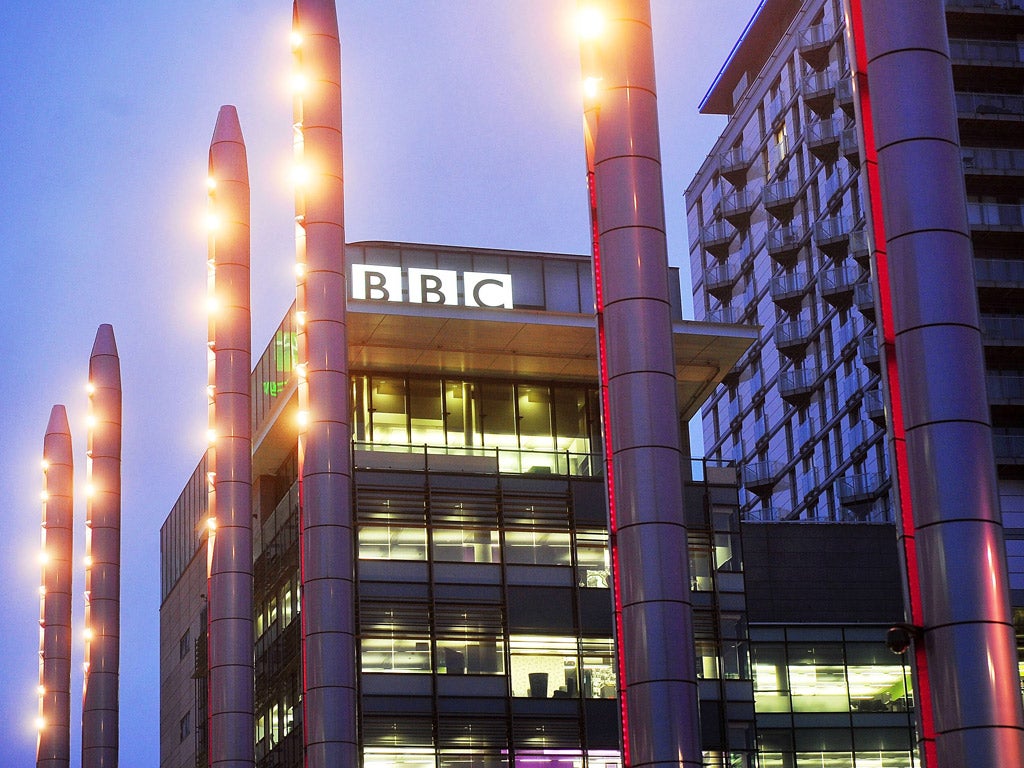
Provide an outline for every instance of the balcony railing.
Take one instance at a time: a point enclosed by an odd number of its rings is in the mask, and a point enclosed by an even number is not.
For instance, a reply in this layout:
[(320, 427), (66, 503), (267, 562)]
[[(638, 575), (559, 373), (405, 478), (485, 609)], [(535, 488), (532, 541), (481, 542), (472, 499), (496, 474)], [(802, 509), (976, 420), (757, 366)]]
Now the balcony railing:
[(869, 418), (876, 422), (884, 425), (885, 419), (885, 407), (883, 394), (880, 389), (872, 389), (864, 391), (863, 404), (866, 412)]
[(728, 150), (720, 155), (719, 166), (720, 173), (728, 179), (730, 179), (735, 176), (744, 174), (750, 165), (750, 161), (745, 150), (742, 146)]
[(806, 275), (800, 274), (783, 274), (771, 278), (770, 293), (773, 300), (777, 303), (788, 303), (803, 297), (807, 292), (809, 285), (809, 281)]
[(988, 397), (990, 402), (1024, 401), (1024, 375), (1014, 374), (1005, 374), (989, 373), (986, 377), (986, 382)]
[(803, 227), (796, 225), (786, 225), (769, 229), (767, 236), (767, 250), (774, 259), (785, 265), (792, 263), (803, 242), (805, 233)]
[(870, 261), (870, 254), (869, 243), (866, 231), (862, 229), (855, 229), (849, 233), (848, 249), (851, 256), (860, 263), (867, 265)]
[(801, 93), (804, 99), (812, 109), (826, 113), (831, 112), (831, 105), (834, 97), (836, 77), (834, 73), (826, 70), (804, 76), (801, 81)]
[(867, 367), (875, 367), (879, 365), (880, 361), (880, 353), (877, 338), (873, 332), (862, 337), (858, 343), (859, 353), (862, 360)]
[(724, 222), (715, 222), (701, 228), (700, 233), (700, 241), (704, 249), (714, 254), (723, 253), (727, 253), (730, 244), (736, 234), (736, 230), (730, 225)]
[(493, 447), (461, 447), (421, 444), (390, 444), (353, 441), (355, 469), (383, 469), (397, 471), (456, 471), (486, 474), (520, 474), (596, 477), (603, 475), (602, 457), (598, 454), (563, 451), (535, 451)]
[(815, 156), (824, 161), (834, 160), (837, 155), (842, 127), (837, 121), (829, 119), (823, 119), (808, 123), (806, 133), (808, 148)]
[(829, 60), (828, 56), (835, 34), (834, 28), (828, 24), (821, 23), (805, 29), (800, 32), (799, 41), (799, 50), (801, 57), (817, 70), (827, 66)]
[(1024, 96), (1011, 94), (957, 92), (955, 95), (957, 112), (963, 115), (973, 115), (979, 117), (1006, 116), (1017, 117), (1024, 117)]
[(967, 202), (968, 222), (972, 227), (986, 228), (991, 227), (1024, 227), (1024, 204), (1012, 204)]
[(782, 349), (806, 345), (809, 341), (813, 328), (810, 321), (801, 319), (777, 324), (774, 330), (774, 339), (777, 348)]
[(997, 433), (993, 435), (993, 450), (997, 463), (1008, 463), (1006, 462), (1018, 463), (1024, 460), (1024, 434), (1001, 434)]
[(1004, 41), (949, 38), (949, 44), (951, 59), (984, 65), (992, 63), (1009, 64), (1024, 64), (1024, 56), (1017, 41)]
[(792, 398), (801, 397), (812, 392), (819, 376), (819, 372), (815, 367), (806, 369), (782, 371), (779, 375), (778, 384), (780, 393), (783, 398)]
[(844, 216), (834, 216), (818, 220), (814, 226), (815, 242), (819, 249), (832, 256), (838, 256), (847, 249), (849, 240), (849, 220)]
[(1008, 259), (987, 259), (975, 258), (974, 263), (976, 281), (980, 284), (985, 283), (990, 283), (1008, 285), (1024, 285), (1024, 261)]
[(836, 100), (840, 107), (846, 112), (852, 116), (854, 99), (854, 86), (852, 77), (846, 75), (836, 83)]
[(714, 294), (718, 292), (727, 290), (731, 291), (732, 286), (736, 283), (741, 273), (739, 269), (730, 262), (724, 263), (717, 263), (710, 266), (705, 270), (705, 289)]
[(766, 488), (774, 484), (776, 478), (782, 466), (779, 462), (767, 460), (745, 464), (741, 468), (741, 477), (744, 487), (754, 491)]
[(824, 270), (820, 274), (819, 279), (822, 296), (827, 299), (840, 297), (851, 293), (860, 278), (861, 272), (860, 268), (851, 264)]
[(963, 165), (966, 173), (982, 171), (1004, 172), (1008, 174), (1017, 174), (1024, 173), (1024, 150), (1020, 149), (980, 147), (962, 147), (961, 152)]
[(981, 317), (982, 336), (985, 342), (1000, 344), (1024, 345), (1024, 316), (1006, 315), (983, 315)]
[(1020, 8), (1020, 0), (945, 0), (945, 6), (950, 9), (963, 8), (972, 8), (989, 10), (992, 9), (1007, 10)]
[(840, 503), (844, 505), (859, 504), (876, 499), (883, 495), (887, 489), (888, 482), (886, 477), (880, 473), (864, 473), (840, 478), (838, 483)]
[(745, 219), (749, 217), (757, 201), (756, 195), (753, 195), (748, 189), (742, 189), (723, 195), (720, 204), (721, 212), (723, 217), (730, 221), (737, 219)]
[(797, 182), (790, 180), (783, 180), (764, 185), (762, 192), (762, 199), (765, 209), (776, 216), (776, 211), (791, 211), (798, 197), (799, 189)]
[(840, 150), (843, 156), (850, 162), (856, 165), (859, 161), (860, 153), (860, 140), (858, 128), (856, 126), (842, 129), (840, 137)]

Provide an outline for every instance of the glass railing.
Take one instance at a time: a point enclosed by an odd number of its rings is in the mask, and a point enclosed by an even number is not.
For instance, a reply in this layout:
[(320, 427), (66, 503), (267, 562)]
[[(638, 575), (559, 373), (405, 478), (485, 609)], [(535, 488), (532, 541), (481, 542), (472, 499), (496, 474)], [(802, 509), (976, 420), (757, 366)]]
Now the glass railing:
[(782, 274), (772, 278), (770, 286), (770, 292), (773, 298), (777, 299), (794, 297), (802, 294), (806, 291), (808, 284), (808, 279), (805, 275), (799, 274)]
[(732, 192), (723, 196), (720, 203), (722, 214), (728, 216), (739, 213), (748, 212), (753, 208), (756, 202), (756, 197), (747, 190), (743, 189)]
[(721, 307), (717, 309), (709, 311), (706, 316), (706, 321), (714, 323), (726, 323), (733, 324), (741, 322), (742, 316), (742, 312), (736, 307), (728, 306), (730, 307)]
[(879, 473), (863, 473), (840, 478), (838, 484), (841, 503), (854, 502), (874, 498), (882, 493), (885, 477)]
[(879, 347), (877, 339), (873, 332), (861, 338), (858, 344), (861, 358), (866, 362), (876, 362), (879, 358)]
[(832, 294), (852, 290), (860, 275), (860, 269), (852, 265), (846, 265), (840, 267), (824, 270), (819, 275), (822, 292)]
[(1024, 204), (1012, 204), (967, 202), (968, 221), (971, 226), (1024, 226)]
[(849, 233), (849, 252), (856, 258), (860, 258), (868, 255), (869, 246), (867, 234), (864, 229), (855, 229)]
[(957, 92), (955, 96), (958, 113), (981, 115), (995, 115), (1024, 116), (1024, 96), (1011, 94)]
[(773, 483), (782, 466), (777, 461), (765, 461), (751, 462), (741, 467), (741, 478), (742, 482), (745, 487), (759, 487)]
[(801, 91), (805, 99), (824, 95), (832, 93), (836, 80), (835, 74), (826, 70), (821, 72), (816, 72), (802, 78), (801, 83)]
[(799, 185), (794, 181), (788, 180), (784, 180), (764, 185), (762, 192), (762, 199), (766, 208), (789, 205), (796, 201), (799, 189)]
[(1024, 316), (1004, 315), (981, 315), (981, 323), (983, 339), (996, 341), (1024, 339)]
[(883, 417), (885, 409), (883, 394), (880, 389), (872, 389), (864, 392), (864, 397), (863, 402), (869, 418), (874, 418)]
[(720, 171), (726, 173), (744, 170), (748, 167), (749, 163), (746, 153), (743, 147), (736, 147), (721, 154), (720, 159)]
[(769, 230), (767, 236), (767, 246), (769, 251), (773, 253), (791, 251), (795, 250), (799, 247), (804, 235), (803, 228), (796, 225), (787, 225), (775, 228)]
[(966, 170), (993, 171), (1024, 172), (1024, 150), (1018, 149), (982, 147), (962, 147), (961, 152), (963, 165)]
[(734, 228), (724, 222), (715, 222), (705, 226), (700, 231), (700, 240), (704, 247), (724, 244), (728, 244), (732, 239), (735, 233)]
[(780, 347), (807, 343), (812, 330), (812, 326), (809, 320), (798, 320), (776, 324), (774, 334), (775, 344)]
[(997, 460), (1004, 459), (1008, 459), (1017, 460), (1024, 459), (1024, 434), (993, 434), (993, 451)]
[(808, 391), (813, 388), (819, 374), (816, 368), (792, 370), (783, 371), (779, 375), (779, 386), (780, 392), (784, 395), (792, 395)]
[(815, 234), (815, 238), (818, 243), (831, 243), (849, 237), (849, 223), (846, 217), (842, 216), (836, 216), (823, 219), (816, 222), (814, 230)]
[(950, 57), (956, 60), (965, 60), (973, 64), (1002, 63), (1024, 63), (1021, 46), (1015, 41), (975, 40), (949, 38)]
[(849, 75), (840, 79), (836, 85), (836, 98), (840, 104), (845, 104), (852, 103), (854, 95), (853, 79)]
[(806, 136), (809, 144), (813, 146), (824, 144), (838, 142), (841, 131), (841, 127), (835, 120), (819, 120), (814, 122), (808, 123)]
[(817, 24), (802, 30), (801, 29), (799, 43), (801, 48), (811, 48), (818, 47), (829, 44), (835, 35), (835, 31), (830, 25), (824, 24)]
[(387, 469), (394, 470), (518, 474), (545, 476), (568, 476), (599, 477), (604, 473), (601, 454), (560, 451), (529, 450), (497, 447), (468, 447), (422, 444), (417, 445), (353, 441), (354, 457), (353, 465), (357, 469)]
[(739, 275), (739, 270), (729, 263), (715, 264), (707, 268), (705, 272), (705, 286), (710, 290), (721, 287), (732, 285), (737, 279)]
[(976, 280), (980, 282), (1015, 283), (1024, 283), (1024, 260), (996, 259), (975, 259), (974, 264)]
[(1003, 374), (989, 373), (986, 377), (987, 394), (990, 400), (1024, 400), (1024, 374)]

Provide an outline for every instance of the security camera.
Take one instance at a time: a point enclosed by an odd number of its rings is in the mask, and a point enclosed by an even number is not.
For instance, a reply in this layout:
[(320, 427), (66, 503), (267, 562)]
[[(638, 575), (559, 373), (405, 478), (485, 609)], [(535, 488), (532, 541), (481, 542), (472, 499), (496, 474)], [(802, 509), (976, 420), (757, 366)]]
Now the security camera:
[(913, 640), (920, 636), (920, 628), (907, 624), (898, 624), (893, 626), (887, 631), (885, 640), (887, 648), (895, 654), (901, 655), (908, 650)]

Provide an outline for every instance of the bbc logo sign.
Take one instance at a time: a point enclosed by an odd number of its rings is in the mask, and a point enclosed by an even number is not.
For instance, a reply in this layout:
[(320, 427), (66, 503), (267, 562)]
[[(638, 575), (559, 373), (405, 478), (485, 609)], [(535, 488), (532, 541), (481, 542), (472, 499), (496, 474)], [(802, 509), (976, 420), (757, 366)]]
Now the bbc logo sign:
[[(351, 286), (352, 298), (361, 300), (456, 306), (513, 309), (513, 303), (511, 275), (498, 273), (466, 272), (462, 273), (452, 270), (447, 270), (351, 264)], [(461, 280), (463, 289), (460, 302), (459, 286)], [(407, 288), (407, 298), (403, 291), (403, 287)]]

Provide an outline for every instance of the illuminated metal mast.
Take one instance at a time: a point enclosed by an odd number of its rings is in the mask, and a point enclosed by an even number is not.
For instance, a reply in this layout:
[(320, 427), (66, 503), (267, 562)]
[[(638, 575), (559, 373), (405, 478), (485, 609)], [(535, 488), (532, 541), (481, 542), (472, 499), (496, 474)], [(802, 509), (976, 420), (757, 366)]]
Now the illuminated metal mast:
[(250, 195), (246, 151), (236, 110), (232, 105), (220, 108), (209, 152), (209, 195), (210, 233), (208, 247), (208, 352), (210, 427), (207, 462), (209, 498), (208, 578), (209, 766), (224, 768), (243, 768), (254, 765), (253, 556), (251, 477), (252, 471), (250, 370), (251, 366), (250, 258)]
[(82, 768), (116, 768), (118, 761), (119, 708), (118, 700), (120, 616), (121, 436), (122, 403), (120, 367), (112, 326), (105, 323), (98, 328), (89, 363), (89, 415), (87, 477), (85, 623), (85, 670), (82, 723)]
[(582, 72), (591, 89), (585, 109), (595, 242), (594, 255), (606, 446), (612, 464), (607, 475), (620, 661), (624, 761), (629, 766), (702, 766), (687, 541), (683, 509), (682, 467), (673, 346), (650, 8), (647, 0), (580, 1), (581, 21), (590, 15), (590, 33), (581, 45)]
[(52, 408), (44, 440), (42, 467), (44, 472), (41, 563), (42, 575), (40, 592), (39, 733), (36, 768), (68, 768), (70, 763), (70, 703), (73, 534), (73, 465), (72, 442), (66, 411), (64, 405), (56, 405)]
[(350, 403), (347, 351), (345, 253), (341, 116), (340, 45), (334, 0), (295, 0), (293, 7), (293, 48), (296, 67), (294, 106), (294, 149), (296, 168), (297, 327), (298, 331), (300, 525), (303, 680), (303, 719), (305, 759), (307, 768), (329, 768), (358, 765), (356, 647)]
[(903, 529), (913, 621), (919, 622), (924, 665), (931, 690), (930, 705), (934, 722), (934, 747), (926, 718), (922, 752), (943, 768), (1024, 764), (1024, 720), (1018, 683), (1016, 651), (984, 373), (984, 360), (965, 196), (944, 5), (940, 0), (894, 3), (887, 0), (847, 0), (864, 140), (877, 252), (875, 260), (885, 335), (887, 383), (900, 382), (890, 393), (893, 437), (901, 499), (909, 496), (913, 514)]

